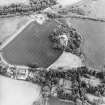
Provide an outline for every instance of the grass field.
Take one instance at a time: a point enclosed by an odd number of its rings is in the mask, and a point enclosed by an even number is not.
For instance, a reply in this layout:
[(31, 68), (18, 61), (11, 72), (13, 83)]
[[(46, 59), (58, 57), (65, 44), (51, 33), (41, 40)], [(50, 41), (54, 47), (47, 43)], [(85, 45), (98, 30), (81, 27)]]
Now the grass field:
[(86, 65), (88, 65), (92, 67), (99, 68), (104, 67), (105, 63), (105, 23), (103, 22), (104, 23), (100, 22), (96, 22), (87, 20), (75, 19), (71, 19), (70, 21), (73, 25), (83, 37), (84, 39), (83, 43), (81, 45), (81, 50), (84, 56), (85, 61)]
[(84, 11), (85, 11), (85, 15), (87, 16), (99, 18), (105, 18), (105, 0), (83, 0), (83, 2), (77, 4), (76, 6), (80, 8)]
[(24, 30), (10, 43), (3, 49), (4, 54), (4, 58), (6, 58), (6, 59), (9, 63), (16, 64), (21, 64), (19, 65), (23, 64), (25, 65), (32, 64), (38, 64), (40, 66), (47, 67), (51, 64), (61, 55), (62, 51), (60, 51), (52, 49), (52, 43), (49, 39), (48, 37), (56, 26), (57, 24), (56, 22), (52, 21), (51, 22), (45, 23), (42, 25), (40, 25), (36, 22), (34, 22), (31, 24)]
[(58, 59), (52, 64), (51, 64), (49, 68), (51, 68), (55, 69), (56, 67), (56, 69), (60, 67), (65, 68), (63, 69), (68, 69), (75, 68), (83, 66), (82, 60), (80, 59), (81, 58), (69, 52), (65, 52), (64, 50), (63, 54), (58, 58), (60, 59)]
[(81, 0), (57, 0), (57, 2), (60, 2), (58, 3), (64, 7), (70, 5), (72, 5), (80, 1), (83, 1)]
[(11, 18), (5, 19), (0, 19), (0, 43), (2, 43), (2, 44), (9, 38), (15, 34), (13, 33), (16, 33), (21, 27), (27, 23), (28, 19), (27, 17), (15, 17)]
[(0, 105), (32, 105), (32, 103), (40, 97), (40, 87), (38, 85), (22, 81), (15, 80), (8, 78), (5, 77), (0, 75)]

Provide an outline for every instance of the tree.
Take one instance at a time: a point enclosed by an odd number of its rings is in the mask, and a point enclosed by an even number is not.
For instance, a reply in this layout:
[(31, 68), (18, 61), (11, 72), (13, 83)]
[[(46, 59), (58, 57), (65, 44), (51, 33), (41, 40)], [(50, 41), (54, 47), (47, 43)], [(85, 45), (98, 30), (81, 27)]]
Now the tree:
[(26, 66), (33, 68), (38, 68), (39, 67), (38, 64), (29, 64)]

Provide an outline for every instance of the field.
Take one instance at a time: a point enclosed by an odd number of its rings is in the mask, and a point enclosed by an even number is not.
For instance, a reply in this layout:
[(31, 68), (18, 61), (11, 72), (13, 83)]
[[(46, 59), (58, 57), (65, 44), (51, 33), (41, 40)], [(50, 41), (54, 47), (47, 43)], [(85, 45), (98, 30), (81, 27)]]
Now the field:
[(28, 19), (27, 17), (15, 17), (15, 18), (1, 19), (0, 20), (0, 43), (2, 44), (9, 38), (15, 34), (13, 33), (16, 33), (21, 27), (27, 23)]
[[(81, 45), (81, 51), (84, 57), (81, 59), (75, 55), (71, 54), (72, 53), (63, 52), (55, 50), (52, 49), (52, 43), (49, 41), (48, 36), (50, 34), (57, 24), (53, 21), (48, 22), (50, 23), (45, 23), (41, 25), (36, 22), (34, 22), (31, 24), (22, 32), (10, 43), (3, 49), (4, 54), (3, 55), (6, 60), (10, 63), (15, 64), (25, 65), (36, 64), (43, 67), (49, 67), (49, 66), (53, 68), (61, 67), (65, 67), (69, 68), (81, 66), (83, 63), (90, 67), (95, 68), (101, 70), (102, 67), (105, 67), (105, 23), (103, 22), (80, 19), (70, 19), (70, 18), (66, 21), (71, 23), (69, 24), (74, 26), (82, 36), (83, 37), (83, 41)], [(17, 104), (24, 105), (31, 105), (31, 102), (33, 102), (36, 95), (36, 100), (40, 90), (41, 89), (37, 88), (38, 85), (29, 84), (21, 81), (20, 82), (0, 76), (0, 92), (0, 97), (3, 97), (3, 102), (7, 102), (9, 103), (4, 103), (0, 105), (19, 105)], [(105, 18), (105, 8), (104, 10), (105, 4), (105, 0), (84, 0), (83, 4), (78, 4), (77, 6), (85, 11), (85, 15), (87, 16), (101, 18)], [(26, 23), (27, 19), (26, 20), (22, 19), (18, 18), (20, 19), (13, 19), (7, 20), (3, 23), (1, 22), (0, 30), (0, 34), (1, 38), (0, 37), (1, 42), (3, 41), (12, 35), (22, 26)], [(51, 105), (73, 105), (69, 103), (67, 104), (54, 98), (51, 98), (49, 102), (50, 104)], [(68, 5), (68, 1), (71, 1), (69, 5), (74, 3), (73, 0), (63, 0), (59, 3), (63, 4), (63, 6)], [(6, 0), (3, 1), (5, 5), (6, 4)], [(15, 95), (14, 102), (13, 100), (14, 94)], [(89, 97), (92, 99), (93, 95)], [(21, 1), (25, 3), (25, 0)], [(10, 96), (6, 94), (11, 94)], [(18, 2), (22, 2), (20, 1), (18, 0)], [(1, 96), (2, 94), (5, 96)]]
[(86, 16), (88, 16), (96, 18), (105, 18), (105, 0), (83, 0), (83, 1), (79, 3), (74, 6), (75, 7), (82, 9), (85, 13)]
[(13, 3), (17, 4), (20, 3), (29, 4), (29, 0), (0, 0), (0, 6), (9, 5)]
[(22, 81), (19, 81), (8, 78), (5, 77), (0, 75), (0, 105), (33, 105), (31, 104), (41, 96), (39, 96), (40, 94), (40, 87), (37, 85), (30, 83)]
[(81, 0), (57, 0), (58, 3), (64, 7), (69, 5), (69, 6), (74, 4), (80, 1), (83, 1)]
[(41, 25), (36, 22), (34, 22), (31, 24), (24, 30), (10, 43), (3, 49), (4, 57), (9, 63), (16, 64), (24, 65), (35, 64), (43, 67), (47, 67), (51, 64), (61, 55), (62, 51), (60, 51), (52, 49), (52, 43), (49, 39), (48, 37), (56, 26), (57, 24), (56, 22), (52, 21), (51, 22), (45, 23), (42, 25)]
[(58, 59), (52, 64), (51, 64), (49, 68), (53, 68), (53, 69), (61, 67), (67, 69), (79, 67), (83, 66), (82, 60), (80, 59), (81, 58), (71, 53), (67, 52), (64, 51), (63, 54), (58, 58), (60, 59)]

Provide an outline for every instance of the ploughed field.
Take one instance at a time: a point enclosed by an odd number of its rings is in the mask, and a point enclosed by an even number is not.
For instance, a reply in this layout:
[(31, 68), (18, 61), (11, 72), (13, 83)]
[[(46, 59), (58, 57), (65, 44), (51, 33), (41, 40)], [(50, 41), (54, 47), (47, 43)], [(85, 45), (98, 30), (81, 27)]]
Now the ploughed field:
[(81, 45), (81, 49), (82, 53), (84, 56), (84, 60), (85, 64), (91, 67), (100, 68), (104, 66), (105, 66), (105, 23), (95, 21), (95, 22), (87, 20), (72, 19), (70, 22), (72, 22), (73, 25), (83, 37), (84, 39)]
[(61, 55), (62, 51), (57, 51), (59, 50), (52, 49), (52, 43), (49, 39), (48, 37), (51, 32), (52, 34), (53, 29), (55, 29), (57, 24), (55, 21), (50, 21), (52, 22), (47, 22), (42, 25), (40, 25), (36, 22), (33, 22), (20, 33), (16, 38), (3, 49), (3, 55), (5, 59), (5, 60), (12, 64), (27, 65), (33, 64), (43, 67), (47, 67), (51, 65), (49, 64), (51, 64)]

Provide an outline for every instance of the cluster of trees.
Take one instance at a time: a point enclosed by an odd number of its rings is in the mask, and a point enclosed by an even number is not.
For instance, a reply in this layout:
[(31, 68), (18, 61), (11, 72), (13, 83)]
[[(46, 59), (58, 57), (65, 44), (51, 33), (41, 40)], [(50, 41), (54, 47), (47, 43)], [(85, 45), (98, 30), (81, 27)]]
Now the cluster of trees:
[(51, 70), (46, 73), (46, 78), (52, 79), (53, 78), (65, 78), (65, 73), (67, 72), (62, 72), (54, 70)]
[(43, 9), (57, 4), (56, 1), (57, 0), (30, 0), (30, 3), (33, 8)]
[(29, 15), (32, 11), (32, 10), (31, 6), (20, 4), (11, 4), (10, 6), (6, 6), (0, 7), (0, 17), (4, 16), (8, 17), (9, 16), (24, 15)]
[[(91, 70), (88, 68), (84, 66), (82, 67), (80, 67), (76, 69), (67, 70), (66, 72), (61, 72), (64, 74), (63, 78), (62, 75), (59, 79), (61, 78), (70, 80), (71, 82), (72, 80), (72, 89), (71, 87), (72, 94), (70, 93), (71, 94), (67, 93), (67, 95), (63, 89), (59, 90), (61, 89), (57, 89), (60, 91), (57, 92), (58, 96), (59, 99), (68, 100), (75, 100), (79, 98), (80, 100), (84, 101), (86, 101), (84, 100), (89, 101), (86, 96), (87, 93), (89, 93), (95, 96), (101, 97), (99, 96), (105, 96), (105, 85), (104, 83), (100, 83), (102, 84), (95, 86), (90, 85), (92, 84), (88, 84), (84, 81), (81, 81), (81, 76), (90, 75), (88, 76), (93, 76), (102, 80), (103, 78), (100, 76), (102, 78), (99, 78), (99, 75), (104, 75), (101, 71), (96, 72), (95, 70)], [(59, 73), (57, 69), (57, 74), (55, 73), (56, 71), (51, 73), (54, 75), (51, 77), (59, 77), (58, 74), (61, 74), (60, 70)], [(70, 79), (67, 77), (71, 77), (71, 79)], [(67, 78), (65, 78), (66, 76)]]
[(0, 74), (5, 75), (6, 71), (8, 68), (8, 66), (4, 66), (3, 68), (3, 64), (0, 64)]
[[(64, 100), (68, 100), (69, 102), (69, 100), (76, 101), (76, 99), (80, 99), (82, 101), (88, 100), (86, 98), (86, 93), (90, 93), (91, 94), (99, 97), (101, 96), (105, 96), (105, 83), (101, 83), (101, 84), (97, 86), (93, 86), (90, 84), (88, 84), (84, 81), (80, 79), (82, 75), (83, 76), (86, 78), (85, 76), (87, 75), (92, 76), (93, 76), (102, 80), (103, 79), (105, 79), (101, 77), (101, 75), (105, 75), (101, 71), (95, 72), (95, 70), (91, 70), (85, 66), (82, 67), (79, 67), (77, 68), (64, 71), (64, 70), (62, 71), (58, 69), (59, 70), (51, 70), (47, 71), (47, 70), (43, 68), (43, 70), (41, 67), (40, 71), (38, 67), (38, 69), (33, 67), (32, 69), (30, 68), (29, 67), (28, 74), (29, 75), (28, 78), (27, 77), (26, 81), (30, 81), (34, 83), (36, 83), (42, 86), (42, 88), (43, 90), (43, 87), (48, 86), (50, 89), (51, 90), (47, 89), (46, 88), (46, 92), (43, 94), (46, 95), (51, 95), (51, 93), (50, 93), (54, 85), (57, 89), (56, 91), (57, 95), (57, 98)], [(65, 89), (59, 85), (59, 83), (60, 79), (67, 80), (71, 81), (72, 85), (73, 86), (69, 87), (67, 88), (71, 90), (72, 91), (67, 93)], [(7, 71), (8, 67), (4, 67), (0, 65), (0, 74), (5, 73), (2, 75), (8, 76)], [(44, 91), (44, 90), (41, 91), (45, 92)], [(11, 74), (10, 76), (12, 76)]]
[(86, 14), (84, 9), (81, 8), (77, 6), (72, 7), (74, 6), (72, 6), (68, 11), (69, 12), (76, 13), (74, 14), (81, 15), (85, 15)]
[[(72, 81), (73, 80), (81, 81), (80, 80), (81, 76), (85, 77), (86, 78), (90, 78), (90, 76), (94, 76), (95, 78), (99, 78), (102, 82), (104, 79), (104, 72), (100, 71), (93, 70), (89, 68), (85, 67), (87, 66), (81, 66), (83, 67), (74, 68), (76, 69), (72, 68), (74, 69), (69, 69), (65, 71), (63, 70), (62, 72), (60, 69), (54, 70), (50, 69), (52, 70), (47, 71), (46, 69), (40, 70), (33, 70), (35, 68), (32, 68), (33, 73), (34, 72), (39, 72), (40, 73), (42, 77), (44, 77), (48, 80), (50, 81), (56, 78), (57, 80), (57, 78), (60, 79), (61, 78)], [(35, 69), (37, 69), (36, 67)]]
[(50, 6), (55, 5), (56, 5), (56, 2), (53, 0), (30, 0), (30, 4), (29, 5), (21, 4), (12, 4), (8, 6), (6, 6), (0, 7), (0, 17), (4, 16), (8, 16), (23, 15), (28, 15), (34, 13), (32, 12), (36, 12), (44, 9)]
[[(60, 24), (49, 36), (49, 38), (53, 43), (53, 48), (68, 51), (66, 52), (77, 53), (77, 52), (80, 53), (78, 49), (79, 49), (81, 42), (82, 38), (81, 35), (79, 35), (75, 29), (71, 27), (70, 27), (67, 25)], [(67, 46), (65, 46), (61, 45), (60, 40), (62, 40), (60, 36), (62, 35), (66, 35), (68, 39), (68, 41)]]
[(88, 68), (85, 66), (81, 67), (79, 67), (75, 70), (82, 76), (86, 76), (84, 77), (88, 76), (86, 75), (93, 76), (100, 79), (100, 80), (104, 81), (105, 77), (105, 71), (100, 70), (98, 71), (94, 69), (90, 68)]
[(96, 87), (91, 86), (91, 85), (90, 83), (89, 88), (86, 88), (87, 93), (89, 93), (99, 97), (101, 96), (105, 96), (105, 84), (102, 85), (102, 84)]
[(70, 101), (74, 101), (76, 99), (70, 94), (66, 93), (62, 90), (59, 90), (57, 93), (57, 98), (63, 100), (64, 100), (67, 101), (65, 100)]
[(59, 14), (55, 13), (48, 12), (44, 12), (50, 20), (51, 19), (63, 18), (63, 16)]
[[(85, 83), (87, 82), (80, 80), (81, 76), (84, 76), (86, 79), (85, 75), (87, 75), (88, 73), (88, 75), (96, 77), (100, 79), (103, 79), (102, 77), (100, 78), (100, 75), (104, 74), (100, 71), (96, 72), (93, 70), (91, 70), (85, 66), (82, 67), (79, 67), (77, 68), (64, 71), (65, 70), (61, 71), (59, 69), (57, 70), (50, 70), (48, 71), (45, 69), (44, 68), (40, 70), (36, 68), (29, 68), (29, 75), (26, 81), (30, 81), (34, 83), (36, 83), (42, 86), (42, 88), (43, 90), (43, 87), (48, 86), (50, 89), (51, 90), (47, 89), (46, 88), (46, 92), (42, 94), (47, 95), (49, 95), (47, 96), (51, 95), (51, 91), (54, 85), (57, 89), (56, 91), (57, 95), (57, 98), (64, 100), (72, 101), (76, 102), (76, 99), (81, 99), (79, 100), (83, 101), (87, 100), (86, 95), (86, 93), (90, 93), (91, 94), (99, 97), (101, 96), (105, 96), (105, 83), (101, 83), (100, 85), (96, 86), (95, 87), (90, 84)], [(72, 82), (72, 86), (70, 87), (67, 88), (71, 90), (69, 91), (72, 91), (67, 93), (65, 89), (59, 85), (59, 81), (60, 79), (67, 80), (71, 81)], [(8, 76), (7, 71), (7, 69), (9, 68), (0, 66), (0, 74), (3, 73), (5, 73), (2, 75)], [(44, 90), (41, 91), (45, 92), (44, 91)]]
[(79, 101), (80, 99), (83, 104), (84, 102), (89, 100), (86, 98), (86, 89), (81, 86), (80, 88), (80, 82), (76, 81), (72, 81), (72, 83), (71, 90), (69, 91), (72, 91), (67, 93), (67, 91), (66, 93), (64, 89), (58, 89), (57, 93), (57, 97), (60, 99), (68, 101), (72, 101), (76, 103), (78, 98), (79, 99)]
[[(75, 89), (74, 87), (78, 87), (78, 89), (80, 92), (79, 93), (83, 92), (82, 93), (84, 94), (89, 93), (96, 96), (100, 97), (101, 96), (105, 96), (105, 83), (101, 82), (101, 84), (96, 86), (92, 86), (92, 85), (88, 83), (88, 85), (85, 81), (81, 81), (80, 79), (77, 79), (78, 83), (77, 81), (77, 85), (72, 88)], [(99, 78), (102, 82), (104, 79), (104, 75), (105, 73), (101, 71), (98, 71), (90, 69), (85, 66), (81, 67), (77, 68), (78, 69), (74, 71), (78, 73), (75, 73), (79, 75), (79, 78), (81, 78), (81, 76), (86, 78), (91, 79), (89, 76), (93, 76), (97, 78), (95, 79)], [(78, 86), (79, 83), (79, 88)], [(82, 88), (82, 92), (81, 90)]]

